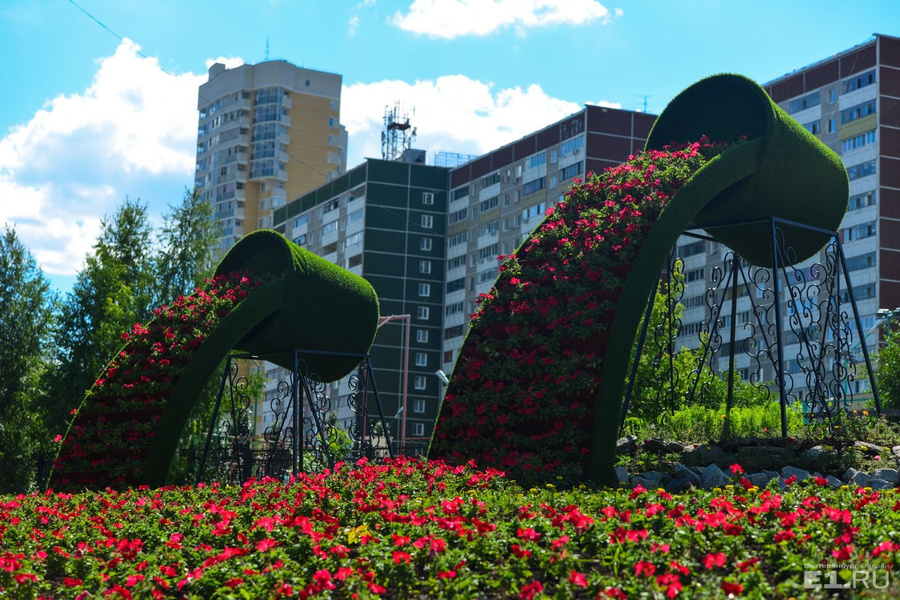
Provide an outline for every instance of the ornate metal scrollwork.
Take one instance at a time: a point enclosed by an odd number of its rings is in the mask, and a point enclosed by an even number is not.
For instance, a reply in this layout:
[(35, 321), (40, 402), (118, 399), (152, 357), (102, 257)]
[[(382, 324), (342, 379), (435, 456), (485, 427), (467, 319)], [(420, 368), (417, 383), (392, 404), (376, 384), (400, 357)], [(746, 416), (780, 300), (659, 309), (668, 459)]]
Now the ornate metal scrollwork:
[[(689, 373), (679, 374), (674, 360), (668, 357), (670, 368), (664, 368), (665, 354), (674, 355), (676, 336), (685, 339), (677, 306), (684, 301), (684, 260), (673, 253), (661, 276), (661, 283), (668, 290), (666, 323), (657, 324), (648, 339), (640, 335), (635, 364), (642, 352), (652, 351), (654, 371), (660, 377), (655, 399), (667, 408), (677, 405), (673, 397), (683, 377), (692, 383), (684, 403), (690, 403), (703, 396), (710, 381), (704, 374), (712, 372), (726, 375), (740, 361), (746, 371), (743, 377), (764, 396), (778, 399), (782, 406), (782, 433), (786, 435), (785, 406), (802, 402), (809, 417), (830, 420), (838, 410), (846, 410), (855, 399), (855, 383), (859, 377), (867, 377), (871, 384), (876, 407), (880, 412), (880, 402), (874, 384), (870, 362), (840, 240), (835, 232), (817, 231), (831, 237), (817, 259), (797, 264), (797, 255), (786, 239), (785, 226), (799, 227), (803, 225), (771, 219), (774, 268), (752, 267), (731, 249), (725, 252), (720, 263), (704, 263), (709, 272), (708, 286), (701, 295), (705, 318), (698, 323), (689, 324), (699, 338), (699, 353), (695, 368)], [(635, 373), (634, 368), (624, 401), (627, 407)], [(689, 236), (706, 240), (713, 239), (698, 232), (684, 232)], [(728, 380), (728, 402), (731, 407), (733, 374)], [(750, 308), (738, 313), (739, 298), (747, 298), (741, 306)], [(729, 366), (723, 374), (720, 364), (727, 356)], [(769, 382), (763, 374), (768, 368)]]
[[(197, 479), (214, 480), (238, 484), (250, 477), (271, 477), (283, 479), (300, 472), (316, 472), (333, 467), (337, 461), (368, 456), (375, 459), (383, 445), (393, 457), (393, 449), (384, 419), (383, 411), (368, 356), (361, 354), (359, 368), (349, 377), (347, 403), (354, 416), (349, 431), (342, 432), (334, 424), (336, 404), (328, 394), (329, 385), (315, 373), (311, 373), (306, 362), (299, 357), (299, 351), (295, 351), (295, 368), (269, 390), (263, 402), (268, 405), (271, 422), (267, 423), (261, 434), (255, 435), (250, 424), (255, 402), (248, 392), (251, 384), (238, 368), (238, 361), (266, 359), (260, 355), (233, 355), (228, 359)], [(370, 392), (374, 395), (377, 413), (370, 418), (368, 411)], [(217, 422), (219, 410), (223, 405), (227, 413), (221, 422)]]

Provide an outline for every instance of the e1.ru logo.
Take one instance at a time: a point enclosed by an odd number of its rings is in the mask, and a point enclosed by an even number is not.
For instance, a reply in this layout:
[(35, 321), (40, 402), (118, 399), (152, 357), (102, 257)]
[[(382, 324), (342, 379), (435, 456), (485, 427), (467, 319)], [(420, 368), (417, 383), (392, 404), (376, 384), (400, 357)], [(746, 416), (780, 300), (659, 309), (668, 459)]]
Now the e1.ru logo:
[[(857, 589), (861, 587), (868, 589), (872, 587), (876, 589), (886, 589), (891, 581), (889, 571), (882, 569), (872, 569), (868, 570), (852, 570), (850, 580), (838, 582), (838, 571), (834, 570), (824, 571), (804, 571), (804, 581), (803, 585), (805, 589)], [(884, 575), (883, 580), (876, 575), (880, 570)], [(827, 580), (823, 585), (822, 578), (824, 574)]]

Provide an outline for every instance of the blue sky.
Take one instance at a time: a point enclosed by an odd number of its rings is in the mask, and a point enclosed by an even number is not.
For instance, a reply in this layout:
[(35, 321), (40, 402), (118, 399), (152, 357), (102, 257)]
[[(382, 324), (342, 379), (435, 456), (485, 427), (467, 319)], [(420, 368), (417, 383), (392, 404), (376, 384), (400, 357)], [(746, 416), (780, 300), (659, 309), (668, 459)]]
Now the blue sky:
[(604, 0), (361, 0), (357, 2), (298, 0), (3, 0), (0, 4), (0, 73), (6, 89), (0, 96), (0, 223), (13, 224), (57, 288), (66, 292), (99, 230), (99, 222), (127, 195), (143, 199), (156, 220), (191, 186), (195, 151), (197, 90), (213, 60), (256, 63), (270, 57), (344, 75), (341, 119), (350, 132), (349, 167), (379, 152), (379, 133), (385, 105), (400, 99), (414, 114), (419, 148), (477, 154), (518, 138), (593, 102), (642, 111), (658, 113), (676, 93), (700, 78), (719, 72), (739, 72), (763, 83), (865, 41), (874, 33), (900, 36), (900, 5), (893, 1), (715, 1), (661, 0), (608, 2)]

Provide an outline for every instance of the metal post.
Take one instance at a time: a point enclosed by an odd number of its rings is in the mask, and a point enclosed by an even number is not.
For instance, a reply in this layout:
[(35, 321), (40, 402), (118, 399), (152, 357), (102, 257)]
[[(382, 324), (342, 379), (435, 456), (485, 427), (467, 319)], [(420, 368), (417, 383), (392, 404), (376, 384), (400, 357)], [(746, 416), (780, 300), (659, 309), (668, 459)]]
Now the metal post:
[(302, 432), (300, 429), (300, 410), (302, 407), (302, 401), (303, 391), (301, 383), (301, 375), (299, 371), (299, 360), (298, 351), (295, 349), (293, 353), (293, 368), (292, 411), (293, 415), (292, 422), (293, 448), (293, 463), (292, 474), (296, 477), (303, 468), (302, 445)]
[(735, 351), (737, 316), (737, 311), (738, 269), (740, 264), (740, 260), (736, 253), (732, 255), (732, 283), (731, 287), (732, 291), (731, 306), (731, 323), (729, 343), (729, 366), (727, 386), (726, 409), (726, 418), (723, 427), (723, 440), (729, 439), (731, 434), (730, 429), (731, 410), (733, 406), (734, 385)]
[(772, 281), (774, 288), (775, 299), (774, 303), (776, 323), (776, 345), (778, 354), (777, 377), (780, 399), (782, 437), (787, 437), (787, 420), (786, 407), (787, 401), (785, 389), (785, 376), (783, 352), (783, 341), (782, 330), (783, 324), (781, 306), (781, 299), (779, 283), (777, 229), (774, 218), (770, 218), (771, 231), (772, 268), (773, 276)]
[(232, 359), (230, 355), (226, 360), (225, 368), (221, 379), (220, 386), (209, 427), (207, 437), (205, 441), (203, 453), (200, 462), (195, 480), (195, 485), (200, 483), (208, 454), (211, 439), (217, 418), (224, 389), (230, 370)]
[(654, 283), (645, 312), (632, 365), (631, 372), (627, 383), (622, 407), (619, 419), (619, 435), (623, 434), (625, 420), (630, 402), (631, 395), (644, 345), (655, 299), (659, 285), (660, 278), (657, 278)]

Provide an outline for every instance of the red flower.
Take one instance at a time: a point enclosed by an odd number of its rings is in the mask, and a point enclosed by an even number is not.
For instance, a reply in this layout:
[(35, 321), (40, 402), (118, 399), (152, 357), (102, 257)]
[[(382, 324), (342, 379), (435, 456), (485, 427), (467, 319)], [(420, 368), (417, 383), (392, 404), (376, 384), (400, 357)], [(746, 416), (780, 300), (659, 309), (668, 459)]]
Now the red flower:
[(721, 588), (723, 592), (728, 595), (736, 595), (741, 594), (743, 590), (743, 586), (739, 583), (727, 581), (722, 581)]
[(654, 564), (644, 561), (640, 561), (636, 563), (634, 568), (636, 576), (652, 576), (656, 572), (656, 568)]
[(720, 552), (715, 554), (711, 553), (707, 553), (704, 559), (703, 563), (706, 569), (710, 570), (715, 567), (723, 567), (726, 561), (726, 555)]
[(585, 576), (581, 573), (571, 570), (569, 577), (569, 582), (578, 587), (587, 588), (588, 586)]
[(525, 585), (522, 589), (519, 596), (520, 600), (531, 600), (532, 598), (543, 590), (543, 586), (540, 581), (536, 581), (532, 583)]
[(730, 465), (730, 471), (732, 475), (741, 475), (745, 472), (743, 468), (737, 463)]
[(402, 562), (409, 563), (411, 559), (411, 555), (408, 553), (400, 551), (393, 551), (392, 556), (393, 556), (393, 560), (395, 564), (399, 564)]
[(265, 552), (279, 545), (277, 541), (271, 538), (267, 538), (259, 541), (256, 545), (256, 549), (260, 552)]

